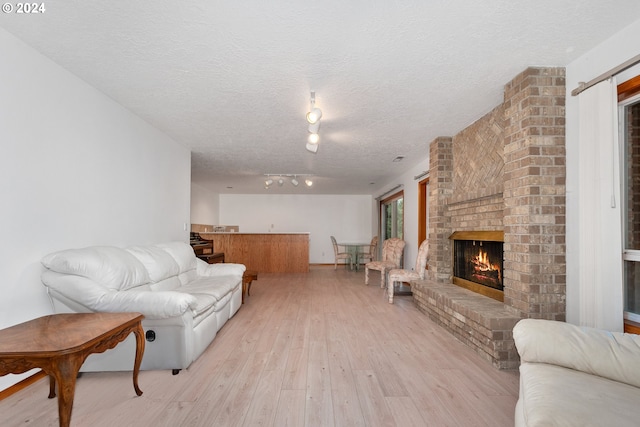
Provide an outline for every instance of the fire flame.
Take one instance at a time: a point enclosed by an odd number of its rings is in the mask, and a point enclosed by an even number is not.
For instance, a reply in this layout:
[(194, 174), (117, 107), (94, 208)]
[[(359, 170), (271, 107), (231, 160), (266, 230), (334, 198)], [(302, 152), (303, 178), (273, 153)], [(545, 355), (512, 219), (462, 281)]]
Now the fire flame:
[(500, 268), (498, 264), (492, 264), (489, 259), (487, 252), (479, 248), (479, 254), (471, 260), (475, 266), (475, 270), (480, 272), (493, 271), (497, 271), (499, 281), (502, 281)]

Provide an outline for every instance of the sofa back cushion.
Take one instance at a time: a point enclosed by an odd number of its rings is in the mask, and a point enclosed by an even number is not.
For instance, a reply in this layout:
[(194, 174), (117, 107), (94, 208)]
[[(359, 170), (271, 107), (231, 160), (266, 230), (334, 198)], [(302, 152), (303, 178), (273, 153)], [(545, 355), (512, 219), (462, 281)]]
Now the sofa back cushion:
[(634, 386), (640, 388), (640, 370), (637, 365), (640, 360), (640, 336), (618, 332), (612, 332), (586, 327), (581, 327), (564, 322), (535, 319), (523, 319), (518, 322), (513, 330), (514, 341), (522, 362), (544, 363), (556, 365), (596, 375)]
[(175, 260), (167, 251), (155, 246), (134, 246), (125, 249), (138, 259), (143, 264), (147, 271), (152, 282), (156, 283), (178, 275), (179, 271), (179, 266)]
[(130, 253), (120, 248), (107, 246), (94, 246), (85, 248), (64, 250), (50, 254), (44, 257), (41, 262), (47, 268), (58, 273), (76, 275), (88, 278), (105, 287), (114, 290), (124, 290), (147, 283), (150, 279), (146, 269), (142, 263)]
[(197, 265), (197, 259), (192, 247), (188, 244), (183, 242), (171, 242), (167, 243), (158, 244), (157, 247), (161, 248), (171, 255), (178, 265), (179, 267), (179, 274), (178, 276), (180, 281), (183, 285), (192, 281), (197, 277), (197, 273), (196, 269)]

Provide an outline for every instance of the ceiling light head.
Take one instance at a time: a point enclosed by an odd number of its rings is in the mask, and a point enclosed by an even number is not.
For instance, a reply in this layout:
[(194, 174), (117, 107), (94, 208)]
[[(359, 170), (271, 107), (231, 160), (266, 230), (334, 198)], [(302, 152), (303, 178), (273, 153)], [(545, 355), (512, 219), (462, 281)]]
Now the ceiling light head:
[(316, 133), (310, 133), (308, 137), (308, 143), (310, 144), (314, 144), (314, 145), (318, 144), (319, 140), (319, 135)]
[[(307, 121), (311, 124), (315, 124), (319, 122), (319, 121), (322, 116), (322, 111), (318, 108), (315, 105), (315, 92), (311, 90), (310, 105), (310, 109), (306, 116)], [(317, 129), (316, 131), (313, 133), (317, 133)]]
[(314, 107), (307, 113), (306, 117), (307, 121), (311, 124), (315, 124), (316, 123), (321, 119), (322, 115), (322, 111), (318, 108)]
[(278, 181), (278, 186), (282, 187), (284, 183), (284, 180), (281, 178), (279, 178)]
[(313, 185), (313, 181), (311, 179), (307, 179), (306, 178), (305, 183), (307, 186), (307, 187), (311, 187)]
[(316, 153), (318, 149), (319, 145), (320, 144), (315, 144), (307, 143), (306, 145), (306, 149), (311, 152), (314, 153)]
[(265, 185), (267, 188), (273, 184), (273, 180), (269, 178), (266, 180), (265, 181)]
[(300, 184), (299, 183), (295, 176), (294, 178), (291, 179), (291, 184), (296, 187)]

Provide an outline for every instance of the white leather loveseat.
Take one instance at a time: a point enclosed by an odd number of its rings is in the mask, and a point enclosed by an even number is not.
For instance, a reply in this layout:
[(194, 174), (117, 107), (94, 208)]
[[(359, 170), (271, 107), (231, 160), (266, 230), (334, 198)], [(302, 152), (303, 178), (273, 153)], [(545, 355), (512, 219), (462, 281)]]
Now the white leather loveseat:
[(514, 340), (521, 359), (519, 399), (515, 411), (515, 426), (614, 426), (619, 427), (640, 425), (640, 335), (616, 333), (554, 321), (525, 319), (518, 322), (513, 330)]
[[(146, 338), (145, 349), (141, 369), (168, 369), (177, 370), (186, 368), (202, 354), (228, 319), (232, 317), (241, 306), (242, 278), (245, 266), (240, 264), (208, 264), (196, 258), (191, 246), (183, 242), (173, 242), (151, 246), (136, 246), (125, 248), (99, 246), (59, 251), (43, 257), (42, 263), (46, 268), (41, 277), (51, 299), (55, 312), (141, 312), (145, 317), (142, 323)], [(135, 340), (132, 334), (124, 342), (102, 354), (91, 355), (82, 366), (82, 371), (99, 371), (132, 370), (135, 351)]]

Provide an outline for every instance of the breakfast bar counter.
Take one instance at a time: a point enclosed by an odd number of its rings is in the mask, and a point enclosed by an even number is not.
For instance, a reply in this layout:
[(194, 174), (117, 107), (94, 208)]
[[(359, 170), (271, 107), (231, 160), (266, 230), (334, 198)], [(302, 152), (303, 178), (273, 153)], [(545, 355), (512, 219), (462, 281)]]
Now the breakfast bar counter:
[(297, 273), (309, 271), (309, 232), (268, 233), (211, 232), (199, 232), (200, 238), (207, 240), (212, 240), (215, 252), (224, 252), (225, 262), (244, 264), (248, 270), (252, 270), (262, 273)]

